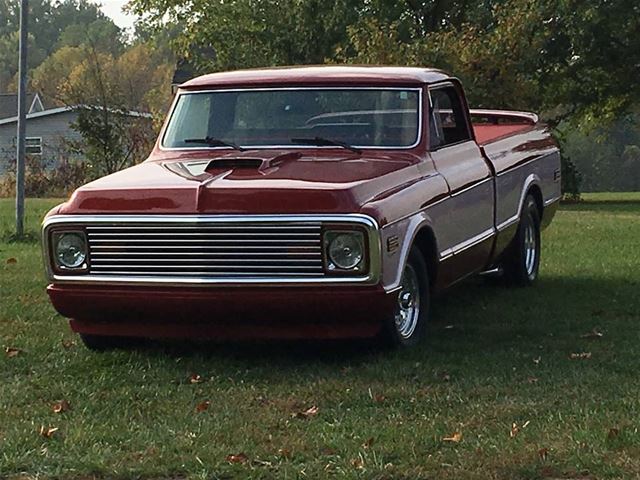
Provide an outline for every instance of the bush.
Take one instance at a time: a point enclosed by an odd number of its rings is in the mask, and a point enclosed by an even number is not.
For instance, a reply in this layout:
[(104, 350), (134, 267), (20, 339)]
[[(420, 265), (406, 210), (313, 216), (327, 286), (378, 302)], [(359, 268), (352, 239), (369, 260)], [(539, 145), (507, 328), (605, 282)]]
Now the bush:
[[(45, 169), (39, 158), (27, 156), (25, 167), (25, 197), (67, 197), (73, 190), (92, 179), (91, 178), (87, 164), (78, 160), (61, 160), (54, 169)], [(0, 197), (10, 197), (15, 196), (16, 178), (16, 160), (5, 161), (5, 173), (0, 179)]]

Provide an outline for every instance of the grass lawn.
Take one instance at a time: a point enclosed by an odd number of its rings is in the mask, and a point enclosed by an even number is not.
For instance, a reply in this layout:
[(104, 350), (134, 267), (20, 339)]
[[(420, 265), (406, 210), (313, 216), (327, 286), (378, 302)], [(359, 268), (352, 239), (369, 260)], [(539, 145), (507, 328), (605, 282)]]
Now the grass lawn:
[[(368, 345), (349, 343), (317, 344), (216, 345), (163, 343), (136, 350), (94, 354), (84, 348), (49, 304), (45, 295), (39, 245), (0, 242), (0, 478), (261, 478), (474, 479), (640, 478), (640, 196), (617, 204), (609, 193), (606, 198), (562, 207), (550, 229), (543, 234), (544, 248), (540, 282), (532, 289), (507, 289), (474, 279), (437, 300), (427, 341), (412, 351), (380, 352)], [(27, 200), (29, 229), (36, 231), (40, 217), (55, 201)], [(0, 200), (0, 229), (12, 228), (12, 201)], [(71, 408), (56, 414), (52, 406), (64, 399)], [(299, 414), (315, 406), (310, 415)]]

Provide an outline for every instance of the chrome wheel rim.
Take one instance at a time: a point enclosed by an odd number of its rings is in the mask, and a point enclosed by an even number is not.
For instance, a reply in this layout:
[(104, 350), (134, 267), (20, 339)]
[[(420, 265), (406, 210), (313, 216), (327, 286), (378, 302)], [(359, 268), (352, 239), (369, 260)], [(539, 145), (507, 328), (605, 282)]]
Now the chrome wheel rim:
[(535, 227), (531, 221), (526, 226), (524, 233), (524, 242), (525, 264), (526, 273), (529, 277), (533, 277), (535, 274), (535, 270), (537, 258), (537, 243)]
[(395, 325), (398, 333), (402, 338), (406, 339), (412, 336), (417, 326), (420, 310), (420, 295), (419, 280), (415, 270), (410, 264), (407, 264), (403, 273), (401, 284), (401, 289), (398, 295), (398, 305), (395, 316)]

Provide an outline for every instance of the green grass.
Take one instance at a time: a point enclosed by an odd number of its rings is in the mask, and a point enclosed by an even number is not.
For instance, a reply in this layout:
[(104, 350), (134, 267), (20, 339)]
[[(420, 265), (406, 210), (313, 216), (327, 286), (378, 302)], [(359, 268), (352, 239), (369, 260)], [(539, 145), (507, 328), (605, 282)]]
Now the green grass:
[(640, 192), (599, 192), (597, 193), (585, 193), (581, 194), (582, 199), (586, 202), (592, 203), (601, 202), (615, 203), (634, 202), (640, 202)]
[[(465, 283), (436, 301), (428, 339), (413, 351), (383, 352), (359, 343), (286, 343), (251, 345), (155, 344), (143, 349), (94, 354), (79, 344), (68, 346), (76, 338), (47, 301), (38, 244), (0, 243), (0, 345), (24, 350), (13, 358), (0, 351), (0, 477), (67, 478), (301, 478), (450, 479), (636, 478), (640, 477), (640, 203), (586, 203), (564, 206), (543, 236), (544, 248), (540, 282), (532, 289), (510, 289), (475, 281)], [(29, 229), (36, 230), (40, 215), (55, 202), (28, 200)], [(0, 201), (2, 225), (12, 225), (12, 202)], [(72, 409), (58, 414), (52, 412), (53, 403), (65, 399)], [(303, 420), (294, 414), (317, 405), (318, 415)], [(226, 460), (227, 455), (244, 453), (249, 461), (234, 464)], [(40, 436), (39, 428), (59, 428), (51, 438)], [(442, 441), (455, 432), (463, 433), (460, 443)], [(581, 338), (595, 328), (604, 335), (598, 339)], [(591, 353), (591, 359), (570, 359), (571, 353)], [(197, 414), (196, 405), (209, 400), (210, 408)], [(189, 375), (200, 374), (204, 382), (191, 385)], [(510, 433), (515, 422), (520, 429), (513, 438)]]

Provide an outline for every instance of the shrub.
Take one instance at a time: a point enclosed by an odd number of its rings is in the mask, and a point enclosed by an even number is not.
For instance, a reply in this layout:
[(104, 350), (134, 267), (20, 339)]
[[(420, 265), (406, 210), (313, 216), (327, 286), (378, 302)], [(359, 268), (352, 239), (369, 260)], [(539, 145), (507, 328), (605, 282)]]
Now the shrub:
[[(25, 164), (25, 197), (65, 197), (78, 187), (90, 180), (89, 170), (87, 164), (78, 160), (61, 160), (54, 169), (45, 169), (39, 158), (27, 156)], [(10, 160), (4, 159), (5, 174), (0, 178), (0, 197), (8, 197), (15, 196), (16, 178), (16, 164), (15, 159)]]

